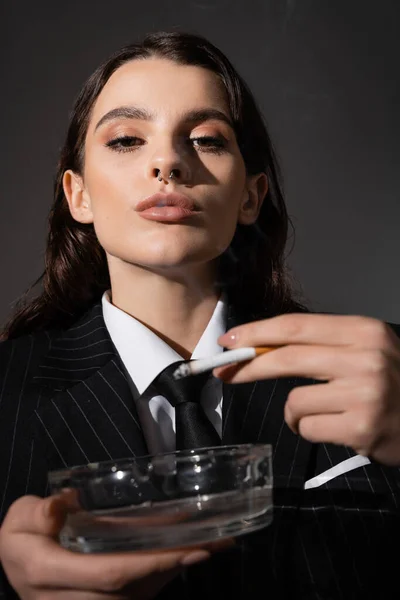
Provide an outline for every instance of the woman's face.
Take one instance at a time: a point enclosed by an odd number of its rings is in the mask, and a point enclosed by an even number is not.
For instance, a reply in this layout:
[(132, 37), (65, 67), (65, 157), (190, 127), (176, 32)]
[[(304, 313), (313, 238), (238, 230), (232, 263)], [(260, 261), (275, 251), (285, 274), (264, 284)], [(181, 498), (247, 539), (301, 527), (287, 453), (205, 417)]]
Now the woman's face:
[[(93, 222), (97, 236), (107, 255), (110, 271), (116, 263), (126, 263), (162, 272), (188, 268), (192, 265), (208, 265), (230, 245), (237, 223), (254, 223), (266, 190), (265, 176), (247, 177), (244, 162), (235, 137), (224, 87), (214, 73), (200, 67), (182, 66), (165, 59), (132, 60), (113, 74), (101, 92), (93, 108), (86, 139), (83, 178), (68, 171), (64, 176), (64, 187), (72, 215), (80, 222)], [(195, 210), (175, 219), (174, 211), (151, 209), (142, 212), (140, 203), (158, 192), (184, 194), (193, 204)], [(173, 179), (167, 178), (171, 171), (175, 174)], [(165, 177), (161, 182), (158, 177), (160, 173)]]

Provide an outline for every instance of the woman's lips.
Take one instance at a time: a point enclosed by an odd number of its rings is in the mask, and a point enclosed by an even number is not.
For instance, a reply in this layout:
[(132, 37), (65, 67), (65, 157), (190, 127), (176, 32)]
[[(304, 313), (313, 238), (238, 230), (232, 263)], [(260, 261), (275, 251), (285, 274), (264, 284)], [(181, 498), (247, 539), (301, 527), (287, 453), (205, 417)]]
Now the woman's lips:
[(177, 222), (192, 216), (199, 212), (195, 211), (179, 206), (156, 206), (137, 212), (143, 218), (150, 220), (166, 222)]
[(135, 209), (141, 217), (150, 220), (165, 222), (177, 222), (188, 218), (199, 212), (197, 207), (194, 201), (185, 195), (176, 192), (168, 193), (163, 193), (159, 192), (139, 202)]

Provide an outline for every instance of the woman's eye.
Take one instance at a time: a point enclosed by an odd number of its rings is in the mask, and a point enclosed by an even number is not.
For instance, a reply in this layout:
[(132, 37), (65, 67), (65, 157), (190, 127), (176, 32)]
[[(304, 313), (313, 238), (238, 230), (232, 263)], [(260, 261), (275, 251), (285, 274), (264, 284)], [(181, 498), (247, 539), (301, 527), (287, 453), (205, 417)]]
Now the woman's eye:
[(190, 138), (191, 143), (200, 151), (209, 152), (217, 154), (221, 153), (225, 150), (226, 146), (226, 141), (223, 137), (209, 136), (200, 136), (202, 137)]
[[(226, 141), (224, 138), (215, 136), (202, 136), (194, 138), (190, 138), (190, 143), (199, 151), (217, 154), (222, 153), (226, 147)], [(135, 150), (145, 142), (142, 139), (135, 136), (120, 136), (106, 142), (105, 146), (114, 151), (121, 152), (130, 152)]]
[(144, 141), (139, 138), (135, 136), (120, 136), (108, 141), (105, 145), (115, 151), (120, 152), (129, 152), (134, 150), (141, 145)]

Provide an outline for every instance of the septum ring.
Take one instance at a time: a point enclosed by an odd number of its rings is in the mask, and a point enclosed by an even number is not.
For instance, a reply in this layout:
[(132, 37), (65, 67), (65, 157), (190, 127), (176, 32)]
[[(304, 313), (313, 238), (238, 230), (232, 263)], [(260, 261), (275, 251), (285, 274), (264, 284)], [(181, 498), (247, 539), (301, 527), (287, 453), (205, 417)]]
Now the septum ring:
[[(161, 170), (159, 170), (159, 172), (158, 177), (157, 177), (159, 181), (162, 181), (163, 179), (163, 177), (161, 173)], [(171, 179), (174, 177), (174, 169), (170, 171), (170, 174), (168, 178)]]

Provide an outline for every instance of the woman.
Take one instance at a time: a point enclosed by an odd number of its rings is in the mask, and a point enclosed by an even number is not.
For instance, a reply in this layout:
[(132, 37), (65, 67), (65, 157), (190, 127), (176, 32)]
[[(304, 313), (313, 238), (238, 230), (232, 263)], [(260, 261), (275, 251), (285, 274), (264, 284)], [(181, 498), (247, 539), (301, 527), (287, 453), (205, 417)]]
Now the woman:
[[(277, 164), (265, 126), (249, 90), (224, 55), (204, 38), (179, 33), (159, 33), (116, 53), (89, 78), (76, 102), (58, 170), (41, 296), (18, 309), (5, 328), (0, 348), (2, 511), (5, 516), (0, 535), (0, 554), (5, 573), (3, 596), (27, 599), (198, 597), (256, 597), (261, 583), (271, 598), (366, 598), (391, 582), (389, 540), (400, 529), (397, 510), (400, 455), (400, 344), (392, 328), (371, 318), (309, 314), (293, 297), (283, 263), (288, 223)], [(174, 412), (168, 402), (157, 404), (151, 394), (152, 383), (162, 369), (179, 358), (196, 357), (200, 346), (208, 351), (246, 345), (278, 345), (278, 349), (239, 366), (216, 369), (215, 387), (203, 400), (204, 410), (224, 443), (265, 441), (274, 445), (275, 522), (261, 533), (246, 536), (233, 548), (219, 545), (164, 552), (79, 557), (61, 548), (55, 540), (68, 510), (61, 499), (45, 498), (48, 469), (174, 448)]]

